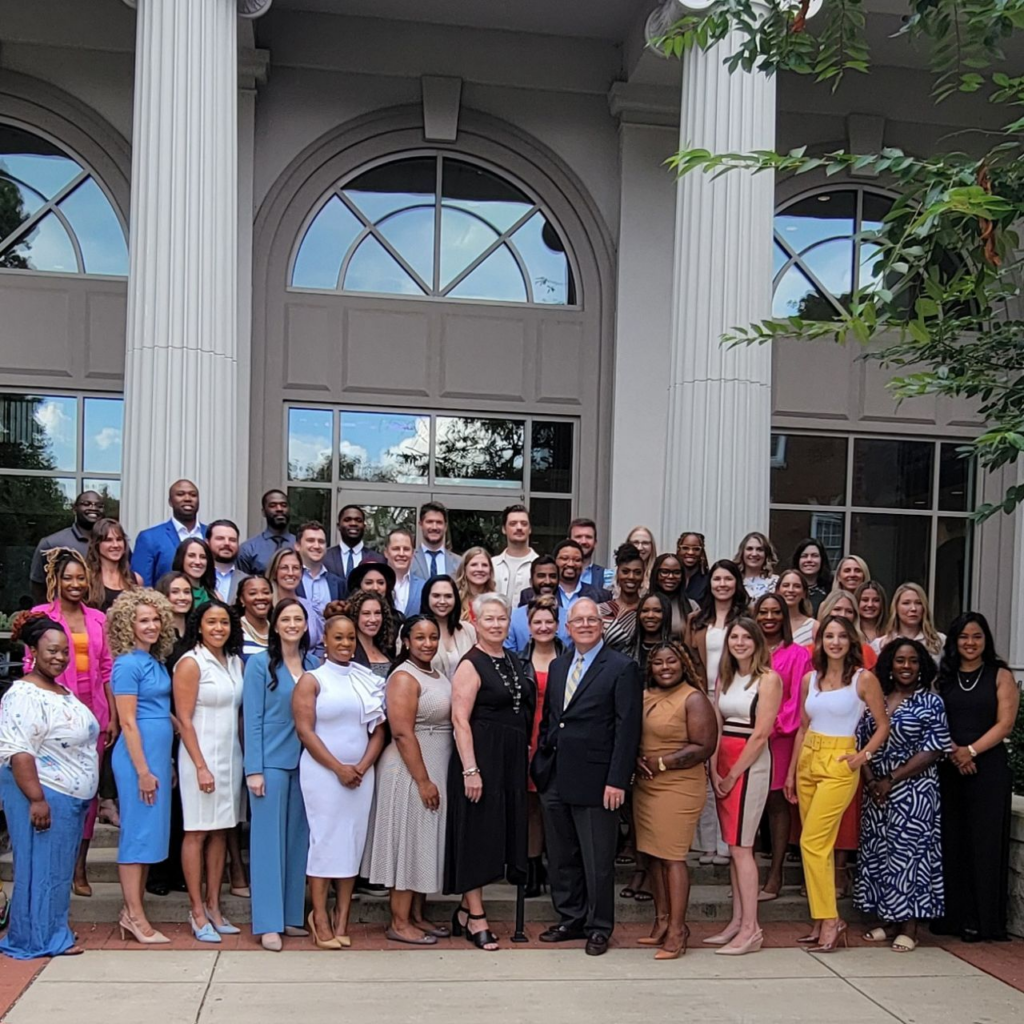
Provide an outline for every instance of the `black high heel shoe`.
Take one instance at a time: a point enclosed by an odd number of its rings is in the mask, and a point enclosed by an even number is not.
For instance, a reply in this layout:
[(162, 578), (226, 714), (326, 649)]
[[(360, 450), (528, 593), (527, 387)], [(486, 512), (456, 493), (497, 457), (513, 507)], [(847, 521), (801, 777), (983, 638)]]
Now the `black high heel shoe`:
[(547, 873), (541, 856), (529, 858), (527, 876), (524, 893), (524, 898), (534, 898), (543, 894), (546, 888), (547, 878)]
[[(460, 905), (453, 913), (451, 921), (451, 926), (450, 933), (452, 937), (461, 937), (468, 927), (468, 921), (470, 914), (468, 908)], [(459, 919), (460, 913), (466, 913), (467, 917), (467, 924), (463, 925)]]
[(472, 914), (467, 912), (467, 924), (465, 934), (467, 942), (474, 944), (478, 949), (485, 950), (486, 945), (497, 945), (498, 941), (492, 932), (487, 928), (475, 933), (471, 932), (468, 927), (468, 921), (473, 920), (482, 920), (486, 919), (486, 914)]

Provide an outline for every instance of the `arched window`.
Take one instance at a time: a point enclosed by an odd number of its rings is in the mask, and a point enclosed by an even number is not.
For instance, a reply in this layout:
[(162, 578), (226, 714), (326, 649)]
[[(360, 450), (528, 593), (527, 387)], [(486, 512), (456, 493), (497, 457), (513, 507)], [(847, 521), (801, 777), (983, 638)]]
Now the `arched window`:
[(382, 163), (338, 185), (322, 202), (309, 223), (293, 257), (290, 281), (292, 288), (467, 300), (564, 305), (577, 304), (576, 288), (564, 238), (549, 216), (522, 188), (481, 165), (435, 152)]
[(879, 246), (861, 239), (862, 233), (878, 231), (893, 202), (892, 197), (878, 191), (847, 186), (802, 196), (783, 205), (776, 213), (774, 224), (774, 288), (773, 315), (777, 317), (797, 316), (811, 320), (831, 320), (848, 307), (854, 290), (877, 283), (872, 268), (879, 255)]
[(111, 203), (92, 173), (76, 158), (47, 139), (13, 125), (0, 123), (0, 269), (75, 274), (126, 276), (128, 272), (128, 252), (124, 229)]

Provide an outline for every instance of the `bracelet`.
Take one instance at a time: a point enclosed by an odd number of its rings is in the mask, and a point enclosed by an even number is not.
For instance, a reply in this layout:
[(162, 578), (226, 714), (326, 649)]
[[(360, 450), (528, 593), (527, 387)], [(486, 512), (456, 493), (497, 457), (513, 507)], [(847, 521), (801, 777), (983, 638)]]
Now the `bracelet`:
[(967, 747), (969, 753), (972, 758), (973, 759), (977, 757), (978, 753), (972, 744), (968, 744)]
[(476, 775), (480, 775), (480, 769), (475, 766), (470, 768), (463, 771), (462, 774), (464, 778)]

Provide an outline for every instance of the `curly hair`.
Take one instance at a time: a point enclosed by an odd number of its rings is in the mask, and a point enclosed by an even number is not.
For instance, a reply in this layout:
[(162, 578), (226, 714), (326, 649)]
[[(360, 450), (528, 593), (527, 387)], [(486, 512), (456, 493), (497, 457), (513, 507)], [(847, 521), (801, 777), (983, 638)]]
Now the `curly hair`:
[(182, 653), (192, 650), (202, 643), (201, 628), (202, 619), (211, 609), (220, 609), (228, 614), (230, 625), (230, 634), (223, 648), (226, 655), (241, 655), (244, 638), (239, 618), (234, 609), (215, 597), (208, 602), (192, 609), (186, 621), (186, 631), (179, 647)]
[(332, 602), (325, 610), (325, 624), (327, 617), (327, 613), (334, 605), (346, 604), (345, 610), (338, 613), (346, 615), (356, 624), (358, 632), (358, 619), (363, 606), (369, 601), (375, 601), (380, 605), (382, 618), (381, 627), (374, 640), (381, 652), (389, 656), (395, 652), (395, 622), (388, 602), (385, 596), (373, 591), (356, 590), (349, 598), (347, 602)]
[(137, 587), (118, 596), (106, 614), (106, 634), (111, 656), (115, 658), (134, 650), (136, 646), (134, 627), (136, 613), (139, 608), (145, 606), (155, 609), (160, 616), (161, 630), (159, 638), (149, 652), (159, 662), (164, 662), (176, 643), (176, 636), (173, 611), (167, 598), (154, 589)]
[(97, 521), (92, 528), (85, 560), (90, 576), (88, 603), (93, 607), (100, 608), (106, 597), (102, 574), (102, 564), (99, 545), (118, 534), (124, 545), (124, 550), (116, 565), (123, 592), (132, 590), (139, 586), (130, 565), (127, 536), (120, 522), (110, 518), (104, 518)]
[(905, 646), (911, 646), (918, 658), (919, 672), (915, 687), (916, 690), (930, 691), (938, 672), (934, 659), (924, 644), (917, 640), (903, 637), (894, 639), (883, 647), (873, 671), (879, 680), (883, 694), (888, 695), (894, 692), (896, 684), (893, 674), (895, 657), (899, 649)]
[(51, 630), (64, 631), (63, 626), (42, 612), (34, 612), (25, 610), (16, 614), (11, 623), (11, 637), (12, 641), (21, 643), (30, 648), (35, 649), (43, 635)]
[(743, 572), (745, 567), (744, 556), (745, 549), (750, 540), (755, 540), (762, 548), (764, 552), (764, 563), (761, 570), (761, 577), (766, 578), (771, 576), (779, 562), (779, 558), (776, 548), (767, 535), (758, 531), (752, 531), (741, 540), (736, 554), (732, 559)]
[(653, 689), (654, 685), (651, 670), (651, 663), (655, 654), (662, 650), (670, 650), (678, 657), (682, 665), (683, 672), (680, 681), (688, 684), (706, 695), (707, 691), (706, 683), (694, 665), (692, 657), (685, 645), (674, 639), (658, 641), (648, 653), (646, 662), (643, 667), (647, 689)]
[(86, 577), (86, 585), (89, 589), (91, 576), (84, 556), (76, 549), (59, 547), (48, 550), (45, 555), (45, 578), (47, 599), (51, 604), (59, 599), (59, 581), (66, 567), (73, 562), (81, 566)]

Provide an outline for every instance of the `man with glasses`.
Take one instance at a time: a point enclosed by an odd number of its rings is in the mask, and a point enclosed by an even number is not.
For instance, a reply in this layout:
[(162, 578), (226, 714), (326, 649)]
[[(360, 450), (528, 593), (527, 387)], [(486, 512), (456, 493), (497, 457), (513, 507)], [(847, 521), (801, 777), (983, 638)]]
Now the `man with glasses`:
[(540, 934), (541, 941), (553, 943), (585, 938), (588, 956), (606, 953), (614, 924), (615, 864), (620, 811), (633, 772), (640, 738), (643, 685), (635, 661), (603, 644), (603, 622), (593, 599), (580, 597), (568, 611), (567, 628), (575, 648), (556, 658), (550, 665), (536, 754), (530, 770), (540, 794), (549, 862), (552, 900), (560, 922)]
[(84, 556), (87, 551), (93, 525), (104, 516), (104, 500), (100, 494), (92, 490), (87, 490), (78, 495), (72, 507), (75, 519), (70, 526), (45, 537), (40, 540), (33, 555), (29, 575), (33, 601), (38, 604), (47, 601), (45, 581), (45, 553), (51, 549), (60, 547), (76, 549)]

